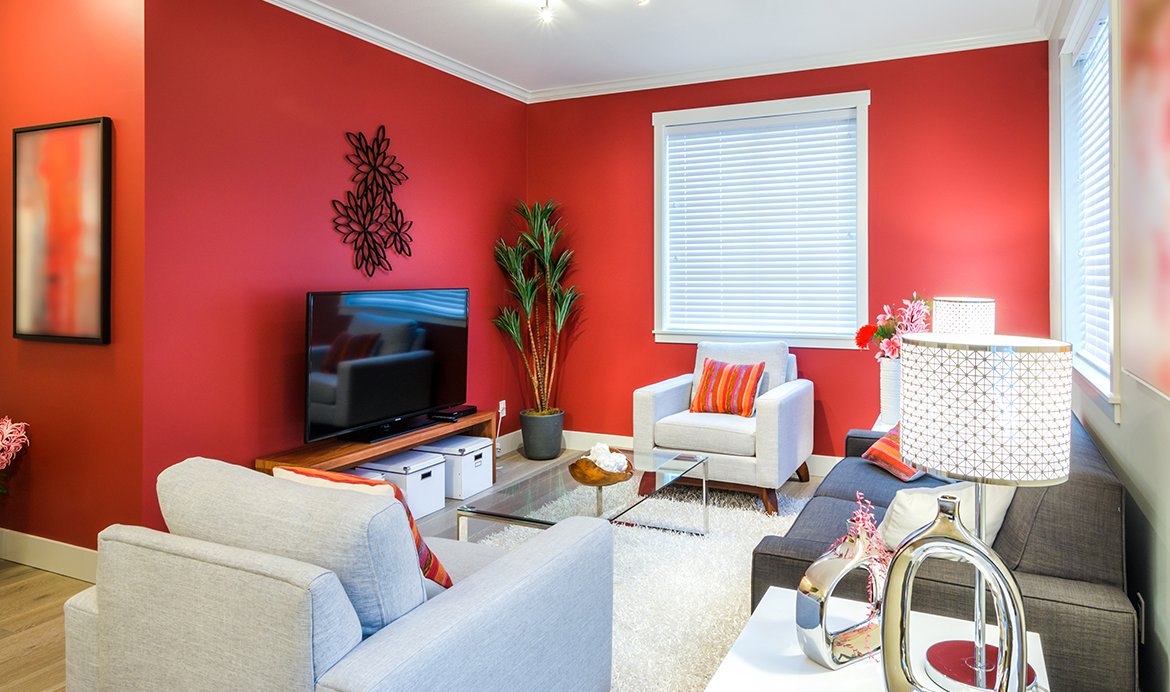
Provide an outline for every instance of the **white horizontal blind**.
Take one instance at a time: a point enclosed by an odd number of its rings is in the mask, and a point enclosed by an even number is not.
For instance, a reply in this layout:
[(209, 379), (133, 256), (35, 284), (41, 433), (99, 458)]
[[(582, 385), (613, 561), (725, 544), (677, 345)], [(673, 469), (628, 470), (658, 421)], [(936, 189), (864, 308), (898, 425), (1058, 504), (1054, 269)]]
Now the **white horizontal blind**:
[(851, 337), (857, 326), (858, 133), (856, 108), (667, 127), (663, 152), (663, 253), (664, 280), (663, 325), (668, 332), (799, 335), (827, 337)]
[(1068, 235), (1071, 242), (1069, 272), (1066, 282), (1069, 289), (1071, 328), (1070, 339), (1081, 358), (1104, 374), (1110, 375), (1113, 326), (1111, 288), (1111, 249), (1110, 62), (1108, 20), (1102, 19), (1075, 64), (1079, 77), (1070, 108), (1075, 134), (1071, 194), (1073, 228)]

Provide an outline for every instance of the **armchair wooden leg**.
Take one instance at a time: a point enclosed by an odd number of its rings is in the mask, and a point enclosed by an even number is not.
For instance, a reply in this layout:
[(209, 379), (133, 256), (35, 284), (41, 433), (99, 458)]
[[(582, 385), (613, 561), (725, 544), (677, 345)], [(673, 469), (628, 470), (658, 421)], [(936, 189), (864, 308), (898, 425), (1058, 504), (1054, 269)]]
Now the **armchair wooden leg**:
[(761, 488), (759, 492), (766, 511), (770, 515), (778, 515), (778, 501), (775, 489), (767, 488)]
[(806, 461), (797, 469), (796, 474), (800, 482), (809, 482), (810, 478), (810, 472)]

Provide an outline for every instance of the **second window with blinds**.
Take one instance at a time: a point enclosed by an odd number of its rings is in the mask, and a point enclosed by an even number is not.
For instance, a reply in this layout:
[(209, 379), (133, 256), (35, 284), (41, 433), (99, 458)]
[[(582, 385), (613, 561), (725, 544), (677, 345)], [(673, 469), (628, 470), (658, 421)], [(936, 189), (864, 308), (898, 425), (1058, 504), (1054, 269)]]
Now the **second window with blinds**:
[(706, 340), (736, 341), (782, 339), (792, 346), (854, 348), (853, 335), (867, 319), (867, 114), (869, 91), (655, 113), (655, 340), (690, 343)]

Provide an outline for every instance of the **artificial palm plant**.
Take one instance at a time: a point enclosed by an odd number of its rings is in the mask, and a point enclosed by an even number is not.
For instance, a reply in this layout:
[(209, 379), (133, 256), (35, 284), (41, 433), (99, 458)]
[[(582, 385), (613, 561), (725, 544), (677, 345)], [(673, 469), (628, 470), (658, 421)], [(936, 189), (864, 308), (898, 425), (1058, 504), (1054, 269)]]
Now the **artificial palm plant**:
[(556, 373), (560, 336), (580, 294), (575, 286), (564, 287), (560, 284), (572, 262), (573, 250), (566, 250), (557, 255), (555, 245), (563, 234), (560, 219), (552, 222), (551, 218), (559, 205), (553, 199), (545, 204), (536, 202), (530, 207), (519, 201), (513, 208), (525, 221), (527, 228), (520, 233), (515, 245), (509, 245), (499, 238), (494, 249), (495, 258), (513, 286), (509, 291), (519, 305), (519, 310), (510, 305), (501, 307), (499, 316), (491, 321), (511, 338), (520, 351), (534, 395), (532, 416), (560, 413), (552, 404), (553, 383)]

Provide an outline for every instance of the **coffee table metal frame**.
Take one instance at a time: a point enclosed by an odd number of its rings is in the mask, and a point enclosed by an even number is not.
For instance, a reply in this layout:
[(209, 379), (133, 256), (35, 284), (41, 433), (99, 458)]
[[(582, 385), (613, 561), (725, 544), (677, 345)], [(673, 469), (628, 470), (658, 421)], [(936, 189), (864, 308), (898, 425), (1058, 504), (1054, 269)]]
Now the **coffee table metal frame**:
[[(636, 473), (656, 473), (672, 462), (679, 461), (682, 465), (668, 471), (677, 474), (628, 506), (622, 508), (608, 521), (617, 524), (703, 535), (709, 532), (708, 456), (696, 454), (692, 455), (659, 451), (619, 450), (632, 457)], [(658, 526), (636, 522), (622, 521), (621, 517), (646, 499), (700, 465), (702, 466), (702, 493), (703, 531)], [(551, 528), (556, 522), (476, 509), (474, 505), (462, 505), (457, 510), (457, 538), (461, 541), (468, 540), (468, 522), (471, 518), (541, 529)], [(497, 491), (503, 493), (522, 484), (530, 482), (539, 476), (553, 472), (564, 472), (565, 467), (585, 455), (581, 454)], [(603, 510), (603, 491), (606, 486), (596, 486), (596, 516), (601, 517)]]

